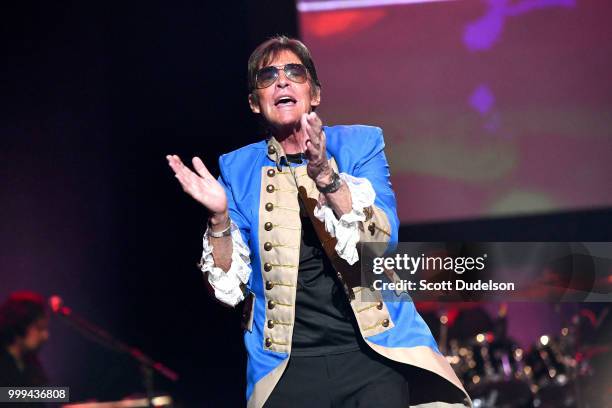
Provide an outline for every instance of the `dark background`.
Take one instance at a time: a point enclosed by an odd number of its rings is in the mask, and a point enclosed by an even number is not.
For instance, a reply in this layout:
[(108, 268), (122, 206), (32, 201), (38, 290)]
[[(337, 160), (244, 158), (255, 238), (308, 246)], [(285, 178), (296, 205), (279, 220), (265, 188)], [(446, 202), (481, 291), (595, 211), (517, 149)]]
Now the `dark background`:
[[(0, 170), (1, 211), (0, 236), (0, 299), (14, 290), (31, 289), (46, 295), (58, 294), (76, 311), (180, 373), (181, 379), (176, 385), (156, 378), (157, 389), (168, 391), (186, 406), (244, 406), (245, 358), (238, 311), (221, 307), (207, 296), (197, 264), (207, 214), (182, 192), (166, 162), (165, 154), (179, 154), (185, 161), (198, 154), (216, 175), (218, 155), (258, 139), (257, 122), (247, 105), (246, 63), (252, 48), (272, 34), (298, 35), (295, 5), (291, 2), (263, 1), (235, 1), (208, 4), (202, 1), (122, 3), (60, 1), (4, 4), (0, 12), (2, 53), (1, 73)], [(54, 318), (50, 340), (41, 357), (56, 385), (70, 385), (72, 400), (113, 399), (141, 390), (137, 366), (85, 339)], [(471, 239), (476, 240), (611, 240), (612, 211), (606, 209), (578, 213), (402, 226), (401, 240)], [(355, 122), (367, 123), (367, 118), (355, 118)]]

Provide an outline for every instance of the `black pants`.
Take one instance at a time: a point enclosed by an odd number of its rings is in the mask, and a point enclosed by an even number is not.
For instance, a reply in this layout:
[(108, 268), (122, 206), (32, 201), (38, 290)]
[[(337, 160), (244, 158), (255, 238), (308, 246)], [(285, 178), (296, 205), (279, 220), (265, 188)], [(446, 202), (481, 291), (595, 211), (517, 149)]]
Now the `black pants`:
[(315, 408), (409, 408), (409, 390), (407, 380), (398, 370), (398, 364), (385, 359), (368, 348), (339, 354), (309, 357), (291, 356), (287, 368), (264, 406), (266, 408)]

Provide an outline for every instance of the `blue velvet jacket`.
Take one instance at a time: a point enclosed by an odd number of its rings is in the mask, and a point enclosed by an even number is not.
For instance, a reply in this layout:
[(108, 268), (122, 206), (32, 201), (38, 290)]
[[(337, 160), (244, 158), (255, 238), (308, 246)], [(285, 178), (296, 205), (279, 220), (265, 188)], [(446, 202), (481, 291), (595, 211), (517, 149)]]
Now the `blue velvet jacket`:
[[(244, 341), (248, 353), (246, 398), (249, 407), (261, 407), (274, 388), (287, 365), (291, 349), (301, 233), (300, 207), (298, 200), (298, 188), (302, 187), (310, 198), (316, 199), (319, 194), (313, 181), (307, 176), (305, 164), (288, 163), (281, 145), (273, 137), (243, 147), (220, 157), (220, 181), (227, 193), (230, 217), (239, 228), (244, 242), (250, 247), (252, 271), (246, 289), (250, 293)], [(418, 394), (420, 390), (411, 390), (411, 400), (434, 406), (471, 405), (470, 400), (452, 369), (438, 349), (429, 329), (410, 301), (386, 301), (379, 293), (357, 285), (350, 288), (356, 295), (350, 302), (362, 336), (371, 348), (386, 358), (425, 369), (435, 381), (427, 381), (437, 391)], [(389, 168), (385, 155), (382, 129), (370, 126), (355, 125), (324, 127), (328, 158), (334, 170), (370, 180), (376, 194), (375, 204), (366, 210), (367, 218), (360, 229), (360, 242), (367, 241), (397, 243), (399, 222), (397, 215), (395, 195), (391, 187)]]

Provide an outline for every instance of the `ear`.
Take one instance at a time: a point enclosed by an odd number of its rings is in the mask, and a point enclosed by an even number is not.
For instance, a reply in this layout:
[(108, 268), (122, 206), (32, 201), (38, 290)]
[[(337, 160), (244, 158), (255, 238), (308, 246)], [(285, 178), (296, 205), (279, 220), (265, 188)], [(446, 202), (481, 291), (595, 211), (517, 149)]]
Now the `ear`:
[(253, 113), (259, 114), (261, 112), (259, 104), (258, 99), (253, 93), (250, 93), (248, 96), (249, 105)]
[(311, 103), (311, 107), (316, 107), (320, 105), (321, 99), (321, 91), (320, 87), (316, 86), (315, 85), (313, 96), (312, 94)]

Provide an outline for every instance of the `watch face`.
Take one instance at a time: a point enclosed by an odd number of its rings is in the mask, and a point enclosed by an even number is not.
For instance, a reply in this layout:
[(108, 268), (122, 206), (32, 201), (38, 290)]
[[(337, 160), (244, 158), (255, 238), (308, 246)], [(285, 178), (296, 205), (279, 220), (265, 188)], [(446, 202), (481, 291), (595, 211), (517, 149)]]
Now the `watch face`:
[(332, 176), (332, 181), (327, 185), (321, 188), (317, 187), (318, 190), (323, 193), (331, 193), (336, 191), (340, 188), (341, 184), (341, 180), (339, 174), (333, 171)]

